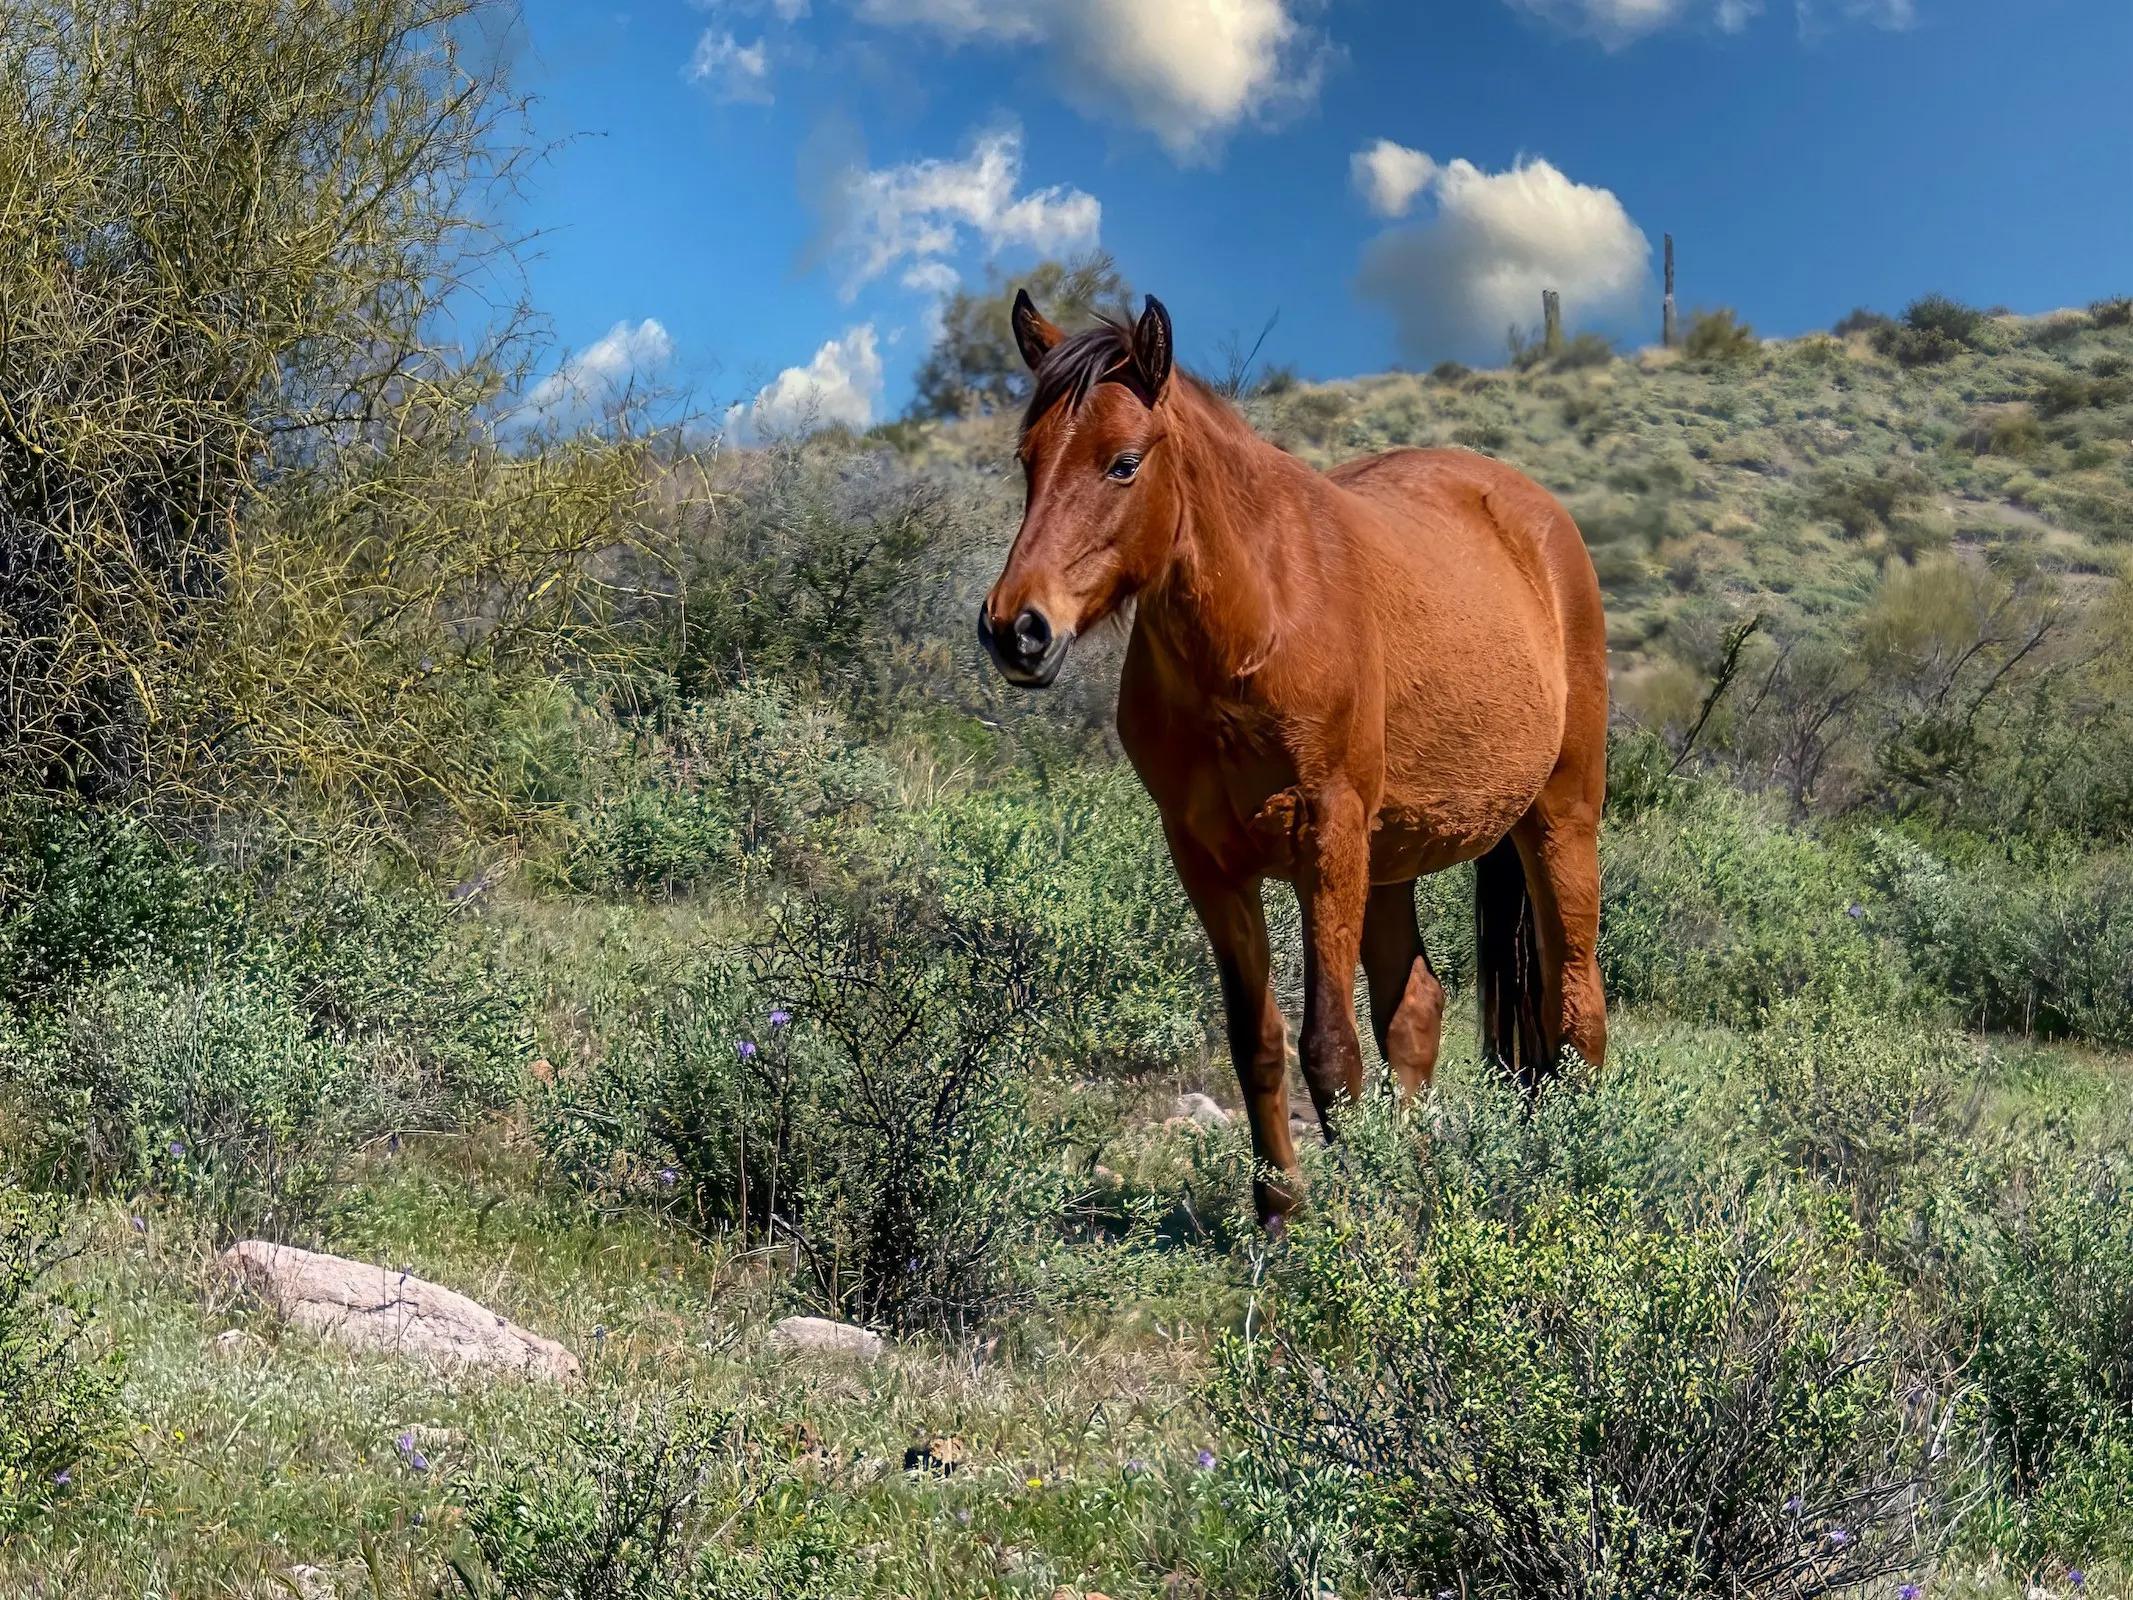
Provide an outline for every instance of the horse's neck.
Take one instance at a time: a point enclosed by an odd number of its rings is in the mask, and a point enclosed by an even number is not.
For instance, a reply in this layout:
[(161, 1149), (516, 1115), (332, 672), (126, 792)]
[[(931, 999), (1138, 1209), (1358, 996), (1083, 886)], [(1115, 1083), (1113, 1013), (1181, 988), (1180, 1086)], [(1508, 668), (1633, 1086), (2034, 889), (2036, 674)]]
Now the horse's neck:
[(1242, 420), (1222, 413), (1214, 397), (1190, 393), (1181, 396), (1174, 431), (1179, 447), (1180, 526), (1168, 573), (1140, 608), (1182, 654), (1217, 678), (1245, 678), (1262, 666), (1279, 641), (1281, 630), (1280, 577), (1274, 540), (1282, 506), (1294, 496), (1290, 486), (1273, 481), (1286, 458), (1252, 434)]

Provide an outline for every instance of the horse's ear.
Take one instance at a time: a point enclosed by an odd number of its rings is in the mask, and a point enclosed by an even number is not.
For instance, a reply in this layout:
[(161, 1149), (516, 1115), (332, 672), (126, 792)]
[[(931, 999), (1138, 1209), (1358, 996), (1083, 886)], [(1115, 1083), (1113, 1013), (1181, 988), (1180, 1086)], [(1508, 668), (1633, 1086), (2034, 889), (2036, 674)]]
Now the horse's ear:
[(1151, 295), (1146, 298), (1144, 311), (1135, 328), (1133, 340), (1133, 364), (1135, 373), (1151, 404), (1160, 398), (1170, 378), (1173, 367), (1173, 332), (1170, 316), (1160, 301)]
[(1044, 318), (1025, 289), (1019, 289), (1010, 316), (1017, 345), (1027, 365), (1034, 371), (1064, 336), (1061, 330)]

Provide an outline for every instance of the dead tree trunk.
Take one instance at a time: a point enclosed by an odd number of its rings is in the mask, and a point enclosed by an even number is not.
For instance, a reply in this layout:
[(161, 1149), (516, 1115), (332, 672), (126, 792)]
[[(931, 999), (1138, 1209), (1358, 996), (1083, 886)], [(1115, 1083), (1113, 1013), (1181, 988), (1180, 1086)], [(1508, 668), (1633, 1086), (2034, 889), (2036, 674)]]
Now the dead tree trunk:
[(1543, 291), (1544, 329), (1544, 353), (1550, 357), (1559, 356), (1563, 350), (1560, 297), (1557, 291), (1550, 289)]
[(1664, 348), (1675, 348), (1677, 341), (1677, 320), (1675, 290), (1675, 260), (1674, 243), (1671, 234), (1666, 234), (1664, 245), (1664, 266), (1665, 284), (1662, 339)]

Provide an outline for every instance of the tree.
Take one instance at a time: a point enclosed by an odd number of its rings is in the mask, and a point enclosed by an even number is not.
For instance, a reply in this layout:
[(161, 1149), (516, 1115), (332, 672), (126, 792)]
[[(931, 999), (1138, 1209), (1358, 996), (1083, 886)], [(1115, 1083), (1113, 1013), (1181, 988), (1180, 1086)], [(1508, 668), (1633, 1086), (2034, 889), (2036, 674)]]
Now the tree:
[(505, 49), (516, 14), (487, 0), (6, 0), (0, 39), (0, 786), (25, 783), (102, 798), (224, 789), (243, 773), (329, 792), (443, 785), (447, 776), (417, 731), (463, 711), (537, 613), (540, 632), (577, 600), (561, 576), (613, 536), (634, 484), (617, 453), (499, 451), (483, 421), (525, 347), (511, 279), (512, 245), (489, 222), (528, 159)]
[(1050, 320), (1069, 331), (1089, 324), (1105, 311), (1128, 317), (1131, 290), (1108, 253), (1099, 251), (1070, 261), (1046, 260), (1012, 283), (990, 270), (984, 290), (958, 289), (942, 306), (942, 333), (917, 374), (913, 416), (945, 419), (979, 414), (1020, 405), (1029, 393), (1025, 368), (1008, 319), (1014, 287), (1025, 287)]

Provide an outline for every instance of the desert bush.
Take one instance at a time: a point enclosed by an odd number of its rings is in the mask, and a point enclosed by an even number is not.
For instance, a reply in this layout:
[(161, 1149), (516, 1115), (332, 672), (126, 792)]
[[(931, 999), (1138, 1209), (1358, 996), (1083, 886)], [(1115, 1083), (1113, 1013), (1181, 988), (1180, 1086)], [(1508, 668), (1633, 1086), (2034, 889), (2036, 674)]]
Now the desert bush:
[(579, 1083), (564, 1084), (540, 1113), (543, 1143), (561, 1167), (595, 1192), (659, 1205), (696, 1227), (730, 1227), (792, 1249), (806, 1295), (834, 1316), (899, 1328), (962, 1328), (994, 1318), (1022, 1298), (1014, 1251), (1064, 1205), (1064, 1169), (1032, 1117), (1022, 1077), (1037, 1035), (1050, 974), (1041, 943), (1027, 928), (956, 912), (935, 895), (907, 887), (786, 903), (751, 951), (709, 963)]
[(1734, 1067), (1745, 1097), (1732, 1122), (1751, 1162), (1822, 1185), (1847, 1208), (1866, 1248), (1915, 1287), (1943, 1295), (1960, 1276), (1968, 1216), (1990, 1186), (1991, 1174), (1979, 1165), (1985, 1143), (1980, 1130), (1989, 1062), (1975, 1043), (1931, 1023), (1871, 1016), (1850, 1006), (1781, 1006), (1762, 1029), (1738, 1042)]
[(1931, 484), (1916, 468), (1900, 465), (1882, 467), (1871, 475), (1839, 472), (1825, 476), (1811, 491), (1805, 505), (1810, 514), (1836, 522), (1856, 539), (1884, 527), (1900, 510), (1931, 502)]
[(1985, 1284), (1977, 1298), (1977, 1364), (1995, 1466), (2018, 1508), (2007, 1522), (2016, 1553), (2033, 1560), (2045, 1555), (2081, 1559), (2127, 1552), (2133, 1515), (2133, 1176), (2119, 1152), (2072, 1163), (2063, 1157), (2032, 1162), (2011, 1181), (1992, 1240)]
[(351, 1145), (378, 1126), (361, 1061), (348, 1050), (319, 1037), (287, 981), (255, 974), (188, 976), (148, 966), (122, 970), (78, 991), (55, 1014), (9, 1025), (0, 1037), (0, 1089), (13, 1101), (31, 1139), (23, 1159), (41, 1180), (76, 1193), (158, 1193), (195, 1204), (222, 1237), (261, 1232), (284, 1237), (303, 1230), (323, 1203), (333, 1175)]
[(1905, 988), (1896, 964), (1864, 918), (1869, 883), (1860, 867), (1809, 831), (1775, 822), (1744, 795), (1700, 784), (1609, 832), (1604, 853), (1600, 960), (1611, 1001), (1715, 1021), (1752, 1025), (1768, 1007), (1795, 996), (1896, 1005)]
[(188, 965), (204, 955), (224, 921), (234, 889), (180, 854), (139, 820), (125, 815), (18, 796), (0, 805), (0, 1002), (27, 1005), (52, 1003), (72, 985), (131, 961), (155, 958)]
[(754, 680), (708, 701), (687, 704), (672, 712), (652, 754), (625, 774), (636, 781), (593, 806), (566, 872), (579, 887), (666, 895), (717, 884), (748, 898), (776, 884), (818, 881), (831, 871), (842, 840), (888, 806), (896, 790), (894, 771), (835, 712), (772, 680)]
[(2089, 314), (2096, 327), (2103, 328), (2133, 325), (2133, 297), (2100, 298), (2089, 306)]
[(1691, 359), (1722, 363), (1740, 362), (1753, 356), (1760, 350), (1760, 343), (1750, 325), (1738, 322), (1731, 307), (1721, 307), (1714, 311), (1698, 310), (1692, 313), (1689, 328), (1683, 342), (1684, 353)]
[(1206, 1043), (1216, 987), (1205, 937), (1176, 877), (1158, 816), (1130, 770), (1122, 766), (1057, 773), (1044, 785), (1001, 785), (942, 800), (913, 817), (948, 905), (967, 915), (1021, 922), (1042, 939), (1050, 972), (1044, 1023), (1048, 1056), (1068, 1064), (1104, 1067), (1168, 1066)]
[(1863, 307), (1858, 307), (1834, 324), (1832, 330), (1833, 335), (1841, 339), (1863, 333), (1872, 334), (1892, 324), (1893, 320), (1885, 314)]
[(1610, 365), (1617, 357), (1614, 342), (1603, 335), (1589, 330), (1579, 333), (1567, 341), (1562, 351), (1552, 359), (1551, 365), (1558, 370), (1573, 370)]
[(16, 1532), (67, 1495), (75, 1475), (111, 1432), (116, 1400), (115, 1370), (109, 1361), (86, 1357), (81, 1343), (88, 1316), (83, 1298), (50, 1282), (59, 1255), (60, 1207), (51, 1197), (28, 1194), (13, 1183), (0, 1178), (0, 1540)]
[(1562, 1183), (1542, 1173), (1524, 1185), (1480, 1184), (1423, 1132), (1382, 1115), (1356, 1119), (1340, 1155), (1313, 1170), (1310, 1205), (1267, 1270), (1263, 1325), (1227, 1343), (1211, 1403), (1240, 1441), (1232, 1473), (1244, 1504), (1308, 1534), (1296, 1548), (1297, 1580), (1331, 1588), (1354, 1567), (1396, 1592), (1459, 1591), (1498, 1596), (1813, 1595), (1864, 1582), (1913, 1559), (1928, 1445), (1917, 1422), (1936, 1408), (1906, 1364), (1881, 1281), (1804, 1212), (1714, 1211), (1692, 1226), (1663, 1223), (1620, 1188)]
[(11, 684), (0, 728), (0, 777), (45, 789), (222, 798), (243, 785), (343, 806), (465, 799), (479, 774), (466, 717), (516, 652), (540, 656), (599, 608), (579, 579), (584, 551), (623, 538), (639, 483), (629, 449), (499, 452), (481, 420), (514, 360), (510, 320), (462, 362), (443, 358), (435, 329), (462, 288), (508, 270), (508, 248), (488, 224), (523, 163), (508, 137), (519, 106), (480, 0), (369, 0), (260, 10), (242, 0), (30, 0), (11, 9), (0, 52), (0, 186), (24, 198), (0, 216), (0, 294), (11, 310), (0, 362), (0, 527), (10, 578), (0, 596), (0, 637)]
[[(235, 963), (291, 995), (308, 1019), (308, 1032), (360, 1061), (374, 1120), (401, 1130), (449, 1130), (510, 1101), (520, 1086), (520, 1072), (533, 1053), (533, 997), (503, 963), (494, 939), (450, 898), (418, 879), (358, 863), (298, 860), (256, 892), (234, 937), (242, 940)], [(480, 874), (463, 889), (470, 900), (484, 888)]]
[(1951, 859), (1895, 835), (1882, 835), (1874, 842), (1873, 867), (1888, 908), (1888, 925), (1917, 973), (1956, 1002), (1966, 1018), (1980, 1027), (2054, 1036), (2080, 1036), (2111, 1044), (2133, 1043), (2133, 864), (2123, 856), (2034, 847), (1995, 854), (1974, 847)]
[(828, 1535), (821, 1494), (750, 1446), (731, 1413), (714, 1411), (685, 1397), (656, 1407), (582, 1408), (559, 1450), (537, 1457), (492, 1455), (450, 1485), (479, 1565), (461, 1560), (456, 1570), (470, 1594), (508, 1600), (822, 1600), (847, 1592), (854, 1559), (846, 1541)]
[(1912, 301), (1900, 322), (1886, 322), (1872, 329), (1872, 339), (1877, 351), (1911, 367), (1938, 364), (1974, 348), (1986, 321), (1984, 313), (1936, 292)]

